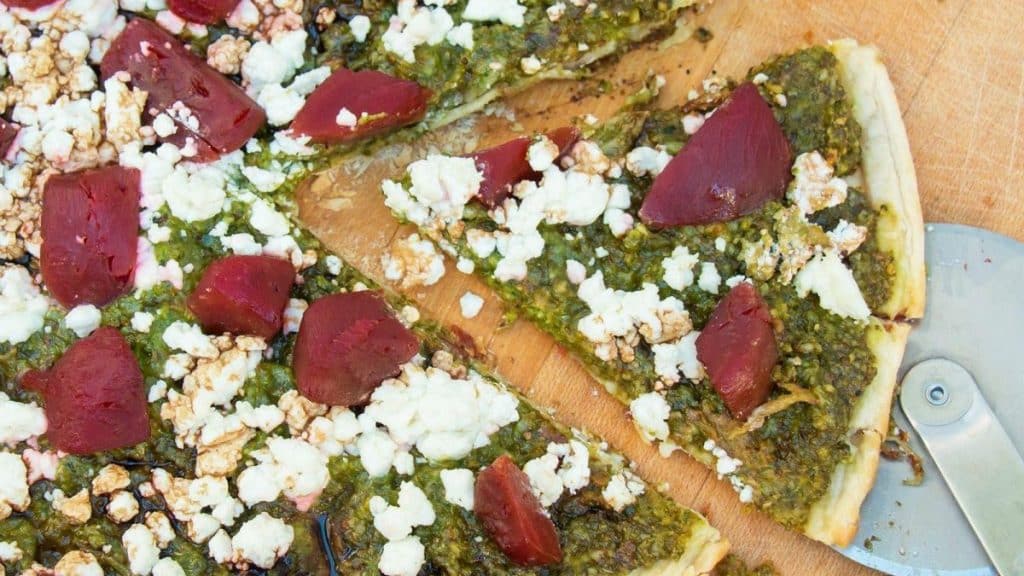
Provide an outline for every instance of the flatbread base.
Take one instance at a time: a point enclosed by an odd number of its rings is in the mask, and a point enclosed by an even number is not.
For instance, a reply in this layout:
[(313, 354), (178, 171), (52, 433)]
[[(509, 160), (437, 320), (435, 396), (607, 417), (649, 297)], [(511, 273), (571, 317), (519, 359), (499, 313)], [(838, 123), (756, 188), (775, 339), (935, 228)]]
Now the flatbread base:
[(710, 573), (729, 551), (730, 544), (717, 530), (708, 524), (704, 524), (701, 528), (692, 534), (685, 554), (676, 560), (664, 560), (649, 567), (633, 570), (629, 576), (702, 576)]
[(892, 402), (897, 386), (897, 377), (911, 325), (899, 321), (923, 316), (925, 303), (924, 229), (915, 173), (909, 145), (894, 89), (876, 48), (847, 39), (831, 43), (830, 48), (839, 60), (844, 85), (853, 103), (854, 115), (862, 129), (862, 166), (866, 196), (880, 215), (877, 232), (880, 247), (893, 255), (896, 268), (892, 297), (876, 314), (895, 321), (872, 319), (868, 341), (877, 363), (877, 374), (857, 402), (848, 431), (852, 453), (851, 460), (835, 469), (828, 492), (812, 508), (804, 529), (805, 535), (828, 544), (847, 546), (857, 533), (861, 505), (874, 484), (880, 457), (881, 445), (887, 435)]

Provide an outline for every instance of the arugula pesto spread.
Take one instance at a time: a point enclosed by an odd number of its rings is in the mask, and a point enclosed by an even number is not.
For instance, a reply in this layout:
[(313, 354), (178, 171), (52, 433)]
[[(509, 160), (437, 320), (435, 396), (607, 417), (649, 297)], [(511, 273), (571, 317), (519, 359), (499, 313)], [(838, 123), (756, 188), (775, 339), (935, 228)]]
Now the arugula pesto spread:
[[(788, 527), (802, 527), (812, 506), (827, 492), (834, 469), (851, 457), (848, 427), (857, 398), (872, 381), (876, 370), (870, 343), (878, 325), (825, 307), (825, 302), (798, 287), (807, 280), (796, 273), (811, 259), (812, 247), (838, 243), (841, 229), (862, 231), (846, 263), (867, 308), (876, 308), (889, 298), (894, 274), (893, 256), (878, 248), (875, 231), (879, 216), (856, 187), (860, 155), (860, 130), (841, 82), (835, 57), (827, 48), (811, 48), (771, 60), (749, 72), (782, 127), (798, 163), (813, 161), (827, 168), (825, 179), (845, 192), (841, 202), (801, 213), (789, 200), (769, 202), (754, 213), (727, 222), (652, 231), (634, 218), (625, 229), (615, 230), (609, 207), (601, 218), (579, 226), (568, 222), (580, 215), (556, 213), (561, 222), (540, 221), (536, 228), (543, 248), (531, 253), (519, 277), (509, 267), (510, 255), (528, 249), (516, 244), (521, 213), (544, 183), (513, 189), (520, 202), (491, 213), (477, 203), (466, 204), (458, 226), (416, 223), (454, 246), (460, 257), (474, 261), (475, 269), (509, 306), (509, 315), (529, 318), (571, 350), (624, 402), (633, 402), (633, 415), (646, 438), (663, 440), (663, 452), (680, 446), (730, 480), (744, 501), (752, 501)], [(595, 277), (600, 291), (613, 288), (626, 304), (648, 289), (667, 311), (684, 309), (695, 331), (703, 326), (732, 282), (752, 282), (771, 310), (780, 356), (772, 376), (776, 388), (766, 405), (770, 410), (748, 425), (732, 418), (705, 375), (698, 373), (667, 382), (649, 333), (602, 345), (583, 329), (593, 323), (600, 296), (593, 296)], [(728, 97), (731, 87), (712, 84), (707, 94), (671, 110), (652, 110), (641, 100), (586, 136), (610, 158), (625, 158), (626, 169), (607, 168), (607, 160), (597, 162), (614, 198), (616, 185), (628, 188), (630, 210), (635, 210), (652, 184), (651, 165), (661, 161), (655, 154), (677, 154), (703, 119)], [(691, 277), (671, 287), (665, 261), (691, 259)], [(763, 272), (755, 265), (758, 245), (766, 240), (782, 252)], [(386, 201), (401, 216), (407, 179), (400, 184), (385, 184)], [(586, 143), (580, 143), (570, 159), (578, 165), (587, 161)], [(480, 232), (507, 245), (480, 250)], [(646, 147), (642, 167), (631, 170), (631, 152)], [(667, 430), (659, 430), (660, 404), (668, 404)], [(577, 182), (574, 193), (581, 203), (585, 189)], [(682, 371), (687, 372), (686, 358), (678, 359)]]

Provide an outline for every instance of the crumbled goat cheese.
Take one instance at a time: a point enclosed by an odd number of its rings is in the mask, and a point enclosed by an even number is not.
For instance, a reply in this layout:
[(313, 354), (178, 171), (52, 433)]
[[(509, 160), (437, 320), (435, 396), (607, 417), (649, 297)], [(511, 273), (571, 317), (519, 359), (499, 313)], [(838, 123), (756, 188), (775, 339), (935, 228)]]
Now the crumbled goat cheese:
[(643, 146), (634, 149), (629, 152), (626, 157), (626, 168), (635, 175), (640, 176), (650, 175), (654, 177), (660, 174), (672, 159), (673, 157), (664, 150), (660, 148), (656, 149), (649, 147)]
[(539, 72), (543, 66), (543, 62), (535, 55), (530, 55), (530, 56), (521, 58), (520, 63), (521, 70), (527, 75), (533, 75)]
[(5, 520), (15, 511), (24, 511), (31, 502), (27, 480), (27, 469), (21, 457), (16, 454), (5, 452), (0, 452), (0, 520)]
[(701, 264), (701, 273), (698, 282), (698, 286), (703, 290), (717, 295), (722, 280), (717, 268), (713, 262), (705, 262)]
[[(506, 425), (518, 420), (518, 401), (515, 396), (501, 389), (472, 370), (465, 379), (453, 378), (448, 372), (434, 368), (423, 368), (408, 362), (398, 378), (385, 381), (375, 391), (360, 420), (369, 432), (379, 432), (377, 425), (384, 427), (388, 433), (383, 438), (395, 445), (416, 449), (430, 461), (453, 460), (464, 457), (474, 449), (488, 445), (490, 436)], [(361, 443), (368, 435), (364, 432)]]
[(414, 233), (406, 238), (396, 241), (392, 246), (390, 252), (382, 256), (382, 263), (385, 269), (385, 277), (389, 280), (396, 282), (401, 281), (401, 286), (406, 289), (419, 286), (429, 286), (438, 282), (445, 273), (444, 259), (437, 251), (433, 243)]
[(65, 327), (69, 329), (76, 334), (79, 338), (83, 338), (89, 335), (99, 327), (101, 320), (101, 315), (100, 311), (96, 306), (89, 304), (79, 305), (69, 311), (65, 317), (64, 321)]
[(382, 186), (385, 197), (385, 204), (397, 214), (417, 225), (440, 229), (461, 220), (466, 204), (478, 194), (483, 177), (472, 158), (451, 157), (431, 154), (425, 159), (414, 162), (406, 169), (412, 185), (407, 190), (399, 183), (386, 179)]
[(401, 540), (388, 542), (383, 546), (378, 568), (384, 576), (417, 576), (425, 562), (425, 548), (417, 536), (411, 536)]
[(371, 21), (366, 15), (356, 15), (349, 20), (349, 26), (355, 40), (361, 43), (365, 41), (371, 29)]
[(446, 501), (471, 512), (474, 508), (474, 494), (475, 480), (473, 471), (463, 468), (457, 469), (449, 469), (440, 471), (440, 477), (444, 488)]
[(867, 237), (868, 231), (866, 227), (854, 224), (842, 218), (833, 230), (826, 232), (832, 243), (833, 247), (842, 254), (849, 254), (857, 250)]
[(627, 507), (635, 503), (638, 496), (644, 494), (646, 487), (642, 480), (634, 474), (628, 470), (622, 470), (611, 477), (608, 483), (601, 493), (606, 502), (617, 512), (621, 512)]
[(806, 297), (810, 291), (818, 295), (820, 304), (825, 309), (844, 317), (865, 321), (869, 318), (871, 312), (851, 271), (843, 262), (836, 250), (828, 250), (812, 258), (796, 275), (794, 285), (799, 296)]
[(141, 333), (148, 333), (155, 319), (154, 315), (151, 313), (142, 311), (138, 311), (133, 314), (130, 322), (132, 329)]
[(524, 25), (524, 18), (527, 8), (519, 4), (518, 0), (469, 0), (462, 16), (465, 20), (476, 21), (498, 21), (509, 26), (520, 27)]
[(122, 537), (122, 544), (129, 560), (131, 573), (141, 576), (149, 575), (159, 559), (160, 550), (151, 531), (144, 524), (134, 524), (125, 531)]
[(817, 150), (801, 154), (795, 159), (792, 170), (794, 178), (787, 192), (787, 198), (796, 204), (806, 214), (811, 214), (823, 209), (840, 204), (846, 200), (848, 187), (847, 182), (841, 178), (833, 177), (834, 170)]
[(673, 342), (652, 345), (652, 351), (654, 355), (655, 372), (667, 383), (672, 384), (678, 382), (680, 372), (691, 381), (698, 381), (704, 376), (704, 369), (697, 356), (696, 345), (696, 340), (701, 332), (693, 331)]
[[(94, 556), (87, 552), (77, 550), (66, 553), (57, 563), (53, 569), (53, 573), (60, 576), (103, 576), (104, 572), (102, 567)], [(34, 573), (34, 571), (29, 571), (24, 574), (29, 574)]]
[(640, 395), (630, 402), (630, 413), (637, 428), (643, 438), (649, 442), (656, 440), (667, 440), (669, 432), (668, 420), (671, 409), (664, 396), (656, 392), (651, 392)]
[(693, 269), (697, 264), (699, 260), (698, 255), (690, 253), (687, 247), (683, 246), (677, 246), (673, 249), (672, 256), (662, 259), (662, 266), (664, 270), (663, 279), (666, 284), (675, 290), (680, 291), (693, 284), (695, 277)]
[(484, 300), (478, 295), (472, 292), (465, 292), (459, 301), (461, 314), (464, 318), (469, 319), (475, 318), (481, 310), (484, 304)]
[(46, 432), (48, 425), (44, 410), (34, 403), (23, 403), (11, 400), (6, 394), (0, 392), (0, 445), (5, 445), (12, 448), (19, 443), (41, 435)]
[(392, 17), (388, 28), (381, 37), (384, 49), (394, 54), (406, 62), (416, 63), (415, 48), (425, 44), (432, 46), (438, 45), (446, 39), (455, 25), (451, 16), (443, 6), (418, 6), (416, 0), (399, 0), (396, 15)]
[(384, 499), (378, 496), (371, 498), (369, 505), (375, 529), (389, 541), (396, 541), (401, 540), (411, 535), (414, 528), (421, 526), (431, 526), (437, 518), (432, 505), (424, 492), (412, 482), (404, 481), (400, 486), (397, 505), (391, 505)]
[(283, 521), (273, 517), (266, 512), (262, 513), (243, 524), (231, 541), (233, 552), (232, 560), (239, 565), (251, 564), (264, 569), (271, 569), (277, 560), (288, 552), (294, 539), (294, 529)]
[(728, 479), (733, 488), (740, 496), (740, 501), (747, 504), (753, 500), (753, 491), (752, 487), (744, 483), (736, 473), (742, 465), (741, 461), (732, 457), (722, 448), (718, 446), (714, 440), (708, 438), (703, 445), (703, 449), (711, 454), (715, 460), (715, 471), (719, 479)]
[(237, 480), (239, 499), (250, 506), (259, 502), (269, 502), (275, 500), (282, 492), (288, 498), (296, 502), (303, 501), (307, 508), (326, 486), (330, 477), (327, 467), (327, 456), (307, 442), (299, 439), (271, 437), (267, 441), (267, 448), (253, 452), (250, 456), (259, 462), (256, 466), (252, 466), (242, 471)]
[(0, 341), (13, 345), (19, 344), (29, 339), (32, 335), (43, 327), (45, 315), (49, 309), (49, 300), (40, 291), (25, 268), (13, 265), (5, 265), (0, 276), (0, 317), (5, 318), (0, 324)]

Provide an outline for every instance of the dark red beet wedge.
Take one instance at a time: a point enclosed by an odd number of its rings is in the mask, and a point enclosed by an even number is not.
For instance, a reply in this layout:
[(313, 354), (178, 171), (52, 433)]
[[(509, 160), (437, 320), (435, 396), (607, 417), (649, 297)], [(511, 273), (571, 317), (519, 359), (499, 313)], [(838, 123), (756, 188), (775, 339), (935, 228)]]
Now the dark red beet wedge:
[(351, 406), (365, 404), (374, 390), (386, 379), (399, 375), (401, 365), (409, 361), (419, 351), (419, 343), (415, 336), (393, 316), (382, 297), (374, 292), (364, 291), (327, 296), (313, 302), (304, 314), (295, 345), (293, 365), (298, 390), (306, 397), (316, 402), (330, 405)]
[[(477, 200), (489, 208), (493, 208), (501, 204), (511, 193), (513, 185), (523, 180), (539, 178), (539, 174), (533, 171), (527, 159), (527, 152), (534, 139), (529, 137), (521, 137), (497, 146), (476, 152), (471, 155), (475, 160), (483, 178)], [(560, 149), (560, 155), (566, 154), (580, 137), (580, 132), (574, 127), (564, 127), (550, 131), (545, 135)]]
[(770, 107), (751, 82), (737, 88), (692, 137), (655, 180), (644, 200), (639, 213), (642, 220), (651, 227), (660, 228), (728, 221), (755, 211), (769, 201), (782, 198), (791, 177), (792, 153), (790, 146)]
[(734, 287), (718, 304), (696, 342), (698, 358), (705, 368), (713, 386), (735, 418), (745, 420), (753, 410), (766, 401), (773, 387), (771, 376), (778, 359), (778, 352), (770, 308), (750, 282), (741, 282)]
[(188, 300), (188, 307), (197, 317), (205, 332), (255, 335), (269, 340), (281, 330), (284, 312), (295, 277), (295, 272), (291, 263), (285, 260), (268, 256), (236, 256), (220, 258), (209, 265)]
[(43, 194), (41, 269), (45, 283), (56, 300), (68, 308), (81, 304), (105, 305), (131, 288), (137, 252), (140, 196), (139, 186), (140, 176), (137, 170), (111, 166), (104, 168), (51, 176), (45, 183)]
[[(304, 106), (296, 116), (291, 126), (292, 132), (298, 135), (306, 135), (315, 143), (333, 144), (357, 140), (417, 122), (425, 116), (431, 92), (413, 81), (397, 78), (381, 72), (369, 70), (356, 72), (340, 67), (309, 96)], [(357, 122), (354, 126), (338, 124), (338, 116), (343, 109), (347, 110)]]
[(187, 21), (208, 25), (216, 24), (224, 20), (235, 8), (241, 0), (168, 0), (168, 8), (176, 15)]
[(178, 131), (164, 140), (183, 148), (190, 138), (198, 150), (192, 161), (213, 161), (223, 154), (239, 149), (262, 127), (266, 119), (264, 111), (232, 81), (215, 70), (194, 54), (177, 39), (152, 22), (141, 18), (134, 18), (114, 41), (102, 60), (101, 70), (104, 80), (121, 71), (129, 72), (132, 85), (148, 92), (147, 120), (151, 119), (150, 111), (164, 112), (180, 101), (194, 116), (198, 126), (190, 128), (178, 120)]
[(542, 566), (560, 563), (563, 556), (556, 528), (531, 490), (529, 478), (507, 455), (503, 455), (478, 474), (474, 497), (474, 512), (490, 537), (512, 562), (521, 566)]
[(124, 337), (115, 328), (101, 327), (86, 338), (75, 342), (50, 370), (29, 372), (23, 377), (22, 386), (42, 393), (45, 401), (44, 409), (49, 425), (47, 435), (54, 448), (70, 454), (88, 454), (133, 446), (146, 441), (150, 434), (146, 395), (143, 383), (143, 376), (136, 359)]

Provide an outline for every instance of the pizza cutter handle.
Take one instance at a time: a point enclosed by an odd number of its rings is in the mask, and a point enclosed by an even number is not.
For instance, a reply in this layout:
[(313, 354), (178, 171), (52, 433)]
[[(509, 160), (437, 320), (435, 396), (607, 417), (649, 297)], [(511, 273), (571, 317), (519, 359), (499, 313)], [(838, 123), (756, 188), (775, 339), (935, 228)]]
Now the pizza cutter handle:
[(908, 371), (902, 382), (901, 405), (907, 417), (919, 435), (997, 570), (1001, 576), (1024, 576), (1024, 461), (982, 395), (970, 373), (958, 364), (947, 359), (937, 358), (920, 362)]

